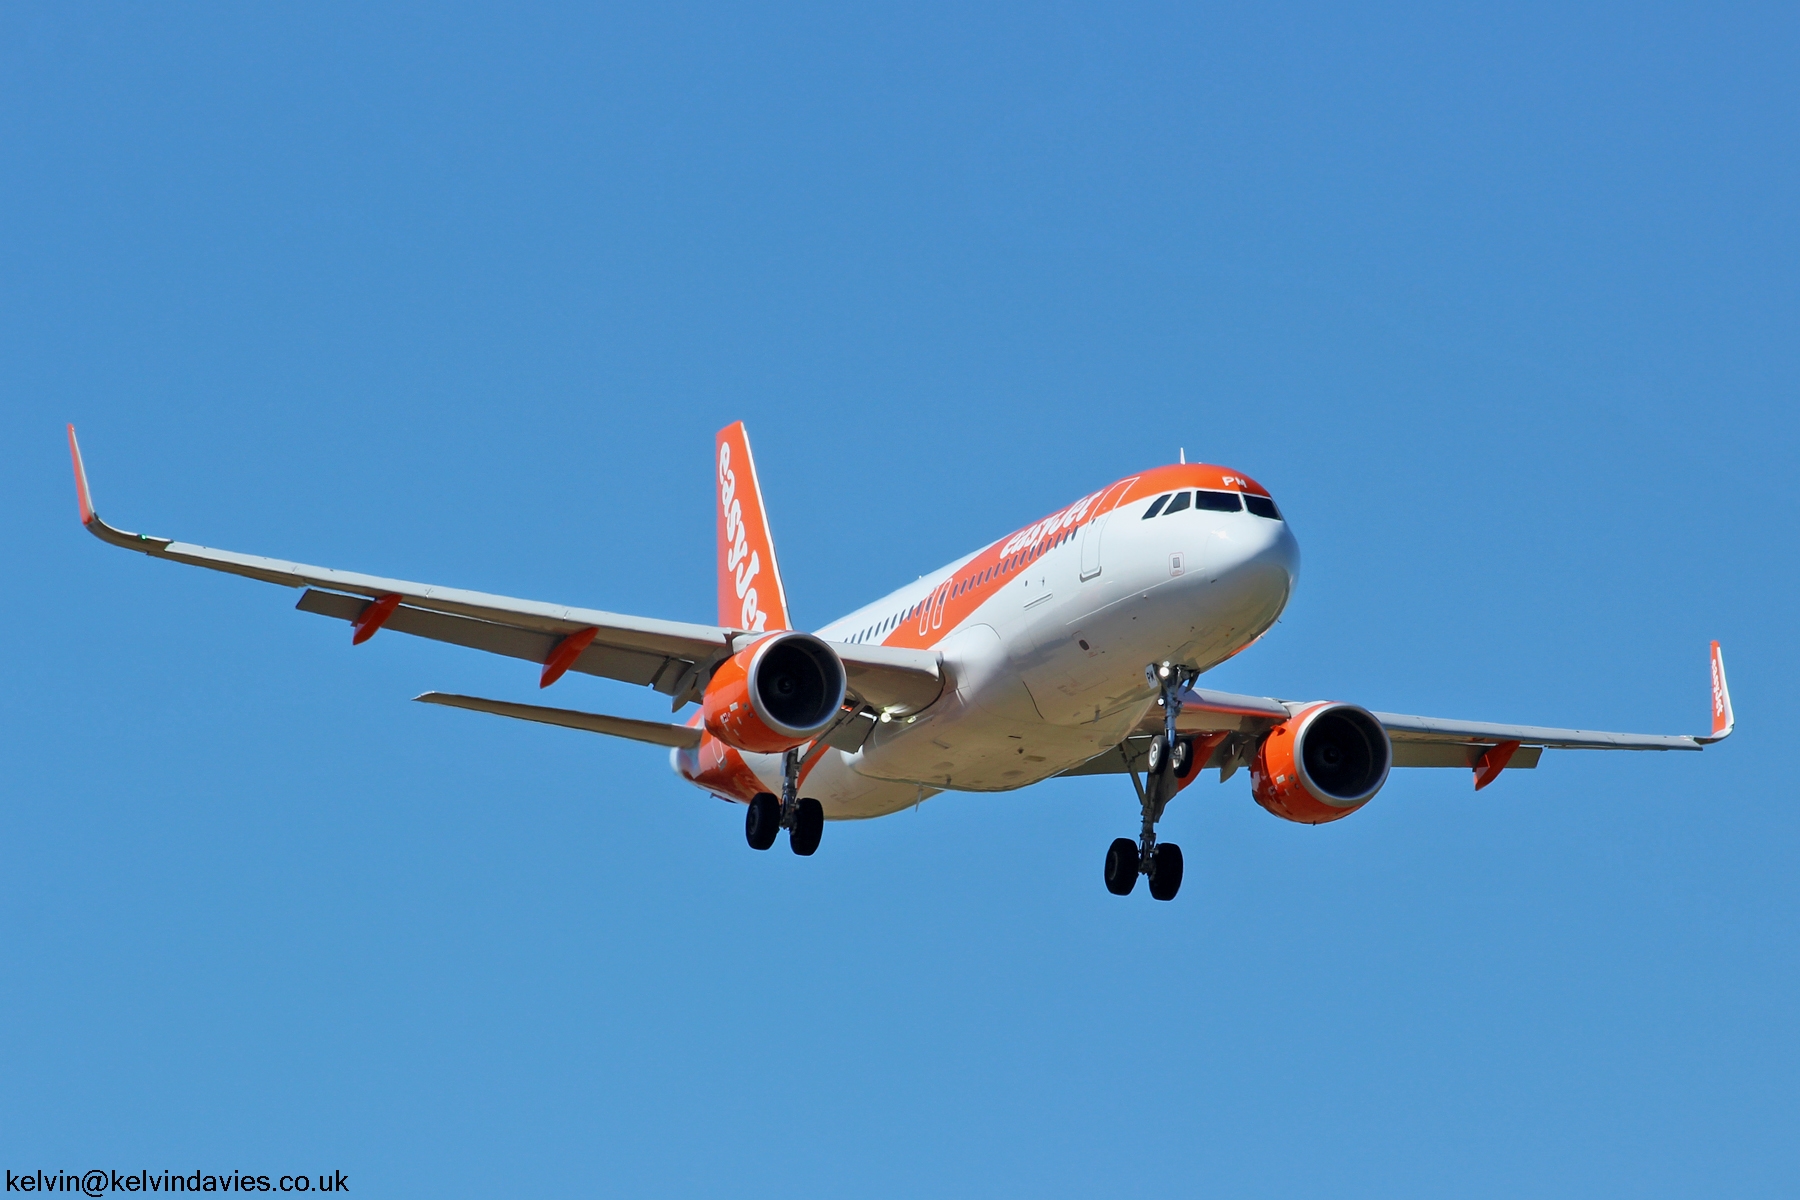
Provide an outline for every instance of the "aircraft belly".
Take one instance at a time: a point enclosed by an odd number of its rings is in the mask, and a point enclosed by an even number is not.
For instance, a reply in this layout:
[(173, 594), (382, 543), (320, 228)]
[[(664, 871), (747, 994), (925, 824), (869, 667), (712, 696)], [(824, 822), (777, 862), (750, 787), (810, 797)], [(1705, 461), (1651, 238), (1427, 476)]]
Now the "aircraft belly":
[(817, 768), (809, 776), (801, 792), (820, 801), (827, 820), (849, 820), (874, 818), (912, 807), (936, 794), (940, 788), (911, 781), (884, 780), (860, 774), (849, 766), (846, 754), (831, 749), (822, 756)]
[(847, 768), (861, 776), (898, 783), (920, 784), (933, 789), (1000, 791), (1026, 786), (1092, 758), (1115, 744), (1131, 727), (1127, 722), (1103, 744), (1101, 739), (1113, 732), (1097, 727), (1073, 728), (1048, 725), (1032, 710), (1028, 716), (985, 707), (977, 699), (959, 691), (946, 697), (911, 724), (896, 722), (878, 727), (858, 753), (846, 757)]
[[(846, 754), (835, 749), (828, 749), (803, 769), (799, 791), (802, 796), (819, 800), (827, 820), (850, 820), (876, 817), (911, 807), (938, 792), (939, 788), (910, 781), (886, 780), (861, 774), (849, 767)], [(758, 789), (779, 795), (782, 768), (780, 755), (745, 753), (741, 756), (757, 782), (744, 789), (745, 794), (737, 797), (740, 803), (748, 798), (748, 792)]]

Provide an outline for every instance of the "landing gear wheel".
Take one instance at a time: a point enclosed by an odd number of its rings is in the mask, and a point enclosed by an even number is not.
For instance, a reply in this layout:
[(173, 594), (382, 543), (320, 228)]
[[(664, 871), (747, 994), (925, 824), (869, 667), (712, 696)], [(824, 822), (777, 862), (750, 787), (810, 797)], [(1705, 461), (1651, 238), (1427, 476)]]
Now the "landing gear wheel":
[(815, 852), (821, 841), (824, 819), (822, 807), (816, 799), (802, 798), (798, 802), (790, 835), (790, 847), (796, 855), (809, 856)]
[(1139, 851), (1136, 843), (1125, 837), (1113, 840), (1106, 855), (1104, 877), (1107, 890), (1113, 894), (1122, 896), (1130, 894), (1134, 888), (1139, 874)]
[(1152, 898), (1161, 901), (1173, 900), (1178, 892), (1183, 879), (1183, 859), (1179, 846), (1172, 843), (1161, 843), (1156, 846), (1151, 861), (1149, 888)]
[(1152, 741), (1149, 748), (1146, 765), (1146, 775), (1153, 777), (1161, 773), (1167, 760), (1166, 745), (1164, 737), (1158, 734)]
[(1192, 743), (1190, 739), (1183, 738), (1176, 741), (1173, 752), (1170, 758), (1170, 767), (1171, 773), (1178, 778), (1186, 778), (1193, 751)]
[(760, 793), (754, 797), (748, 806), (745, 825), (746, 839), (751, 848), (761, 851), (769, 849), (773, 844), (779, 831), (780, 805), (776, 797), (769, 793)]

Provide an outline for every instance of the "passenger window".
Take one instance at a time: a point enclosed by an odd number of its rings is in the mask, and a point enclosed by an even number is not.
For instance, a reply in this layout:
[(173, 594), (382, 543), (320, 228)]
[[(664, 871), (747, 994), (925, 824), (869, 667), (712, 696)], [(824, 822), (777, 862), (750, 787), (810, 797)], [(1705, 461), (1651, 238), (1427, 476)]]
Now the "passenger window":
[(1274, 502), (1269, 498), (1245, 493), (1244, 499), (1246, 506), (1252, 514), (1268, 519), (1277, 520), (1283, 519)]
[(1169, 495), (1167, 494), (1159, 497), (1153, 502), (1145, 513), (1143, 519), (1149, 519), (1157, 516), (1169, 499)]
[(1195, 508), (1201, 510), (1231, 512), (1241, 511), (1241, 506), (1238, 493), (1234, 492), (1208, 491), (1202, 490), (1195, 493)]
[(1167, 515), (1187, 509), (1190, 505), (1190, 493), (1184, 491), (1175, 494), (1171, 502), (1165, 510), (1163, 515)]

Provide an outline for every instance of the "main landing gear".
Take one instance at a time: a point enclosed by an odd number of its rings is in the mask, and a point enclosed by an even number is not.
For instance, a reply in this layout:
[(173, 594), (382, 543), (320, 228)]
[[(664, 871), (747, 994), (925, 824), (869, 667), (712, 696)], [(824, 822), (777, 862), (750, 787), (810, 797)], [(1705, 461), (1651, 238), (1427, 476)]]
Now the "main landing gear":
[(1176, 721), (1181, 708), (1181, 693), (1193, 684), (1198, 672), (1166, 662), (1146, 667), (1146, 675), (1158, 689), (1164, 718), (1164, 731), (1152, 741), (1147, 759), (1145, 783), (1139, 783), (1135, 770), (1129, 772), (1141, 803), (1142, 825), (1138, 841), (1120, 837), (1110, 845), (1105, 860), (1104, 879), (1108, 892), (1120, 896), (1132, 893), (1140, 873), (1148, 877), (1151, 896), (1163, 902), (1175, 898), (1183, 879), (1183, 859), (1179, 845), (1156, 842), (1155, 826), (1168, 802), (1195, 768), (1193, 742), (1176, 735)]
[(781, 828), (789, 829), (790, 848), (798, 855), (809, 856), (816, 851), (821, 841), (824, 819), (822, 807), (816, 799), (797, 797), (800, 752), (791, 749), (783, 755), (783, 795), (779, 798), (771, 793), (759, 793), (749, 803), (746, 818), (746, 840), (754, 850), (767, 850), (773, 845)]

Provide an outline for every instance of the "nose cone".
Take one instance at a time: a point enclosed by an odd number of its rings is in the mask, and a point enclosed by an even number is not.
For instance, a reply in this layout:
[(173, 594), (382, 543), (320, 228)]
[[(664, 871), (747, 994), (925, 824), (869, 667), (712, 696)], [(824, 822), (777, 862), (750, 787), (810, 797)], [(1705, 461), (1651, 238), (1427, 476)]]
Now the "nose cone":
[(1279, 566), (1286, 578), (1286, 593), (1290, 595), (1298, 579), (1300, 571), (1300, 553), (1297, 540), (1284, 519), (1279, 523), (1279, 533), (1265, 552), (1272, 566)]
[(1218, 564), (1215, 580), (1230, 596), (1234, 604), (1259, 613), (1256, 624), (1271, 623), (1286, 606), (1299, 576), (1300, 556), (1298, 543), (1285, 521), (1255, 517), (1236, 526)]

